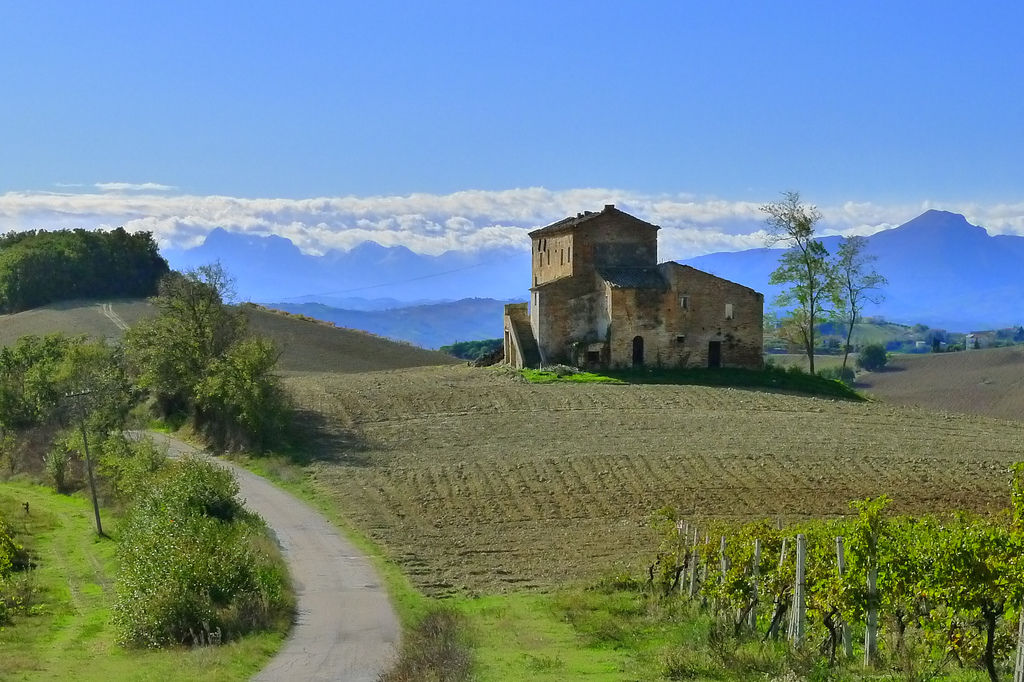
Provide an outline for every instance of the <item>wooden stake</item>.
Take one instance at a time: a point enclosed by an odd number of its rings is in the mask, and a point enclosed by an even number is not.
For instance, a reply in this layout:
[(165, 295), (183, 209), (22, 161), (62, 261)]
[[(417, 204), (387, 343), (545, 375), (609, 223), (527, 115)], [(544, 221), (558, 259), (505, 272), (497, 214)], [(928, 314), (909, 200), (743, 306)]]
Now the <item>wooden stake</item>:
[(726, 537), (721, 535), (720, 542), (720, 566), (723, 583), (726, 579), (729, 568), (729, 561), (726, 555)]
[(693, 530), (693, 540), (691, 552), (689, 582), (688, 591), (688, 595), (691, 600), (696, 596), (697, 583), (697, 566), (699, 557), (697, 548), (698, 528), (695, 526)]
[(867, 574), (867, 597), (868, 605), (864, 649), (864, 665), (868, 667), (874, 667), (877, 661), (877, 637), (878, 619), (877, 596), (877, 567), (871, 567)]
[[(781, 623), (774, 622), (775, 614), (779, 613), (783, 595), (780, 590), (775, 597), (773, 607), (773, 622), (770, 628), (768, 635), (773, 638), (777, 637)], [(780, 573), (784, 565), (787, 552), (787, 538), (783, 538), (780, 553), (780, 557), (778, 567)]]
[[(839, 621), (843, 650), (845, 657), (851, 658), (853, 654), (852, 643), (852, 638), (850, 628), (840, 614)], [(845, 564), (844, 541), (842, 536), (836, 536), (837, 567), (838, 575), (842, 578), (845, 572)]]
[(806, 540), (805, 534), (798, 534), (796, 540), (796, 570), (790, 624), (788, 635), (791, 642), (797, 646), (802, 644), (805, 632), (805, 584)]
[(757, 610), (759, 598), (759, 568), (761, 552), (761, 543), (760, 539), (755, 539), (754, 544), (754, 552), (752, 568), (752, 604), (748, 613), (748, 625), (751, 630), (756, 630), (757, 626)]
[(1014, 674), (1014, 682), (1024, 682), (1024, 608), (1022, 608), (1019, 623), (1018, 641), (1017, 646), (1016, 660)]

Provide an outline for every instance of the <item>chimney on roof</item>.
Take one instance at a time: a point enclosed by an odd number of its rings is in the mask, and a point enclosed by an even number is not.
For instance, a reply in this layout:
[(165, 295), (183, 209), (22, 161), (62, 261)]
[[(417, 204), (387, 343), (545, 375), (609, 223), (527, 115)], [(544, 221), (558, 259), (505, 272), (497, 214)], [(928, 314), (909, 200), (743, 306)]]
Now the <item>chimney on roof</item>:
[(604, 209), (606, 211), (610, 210), (615, 209), (615, 205), (613, 204), (605, 204)]

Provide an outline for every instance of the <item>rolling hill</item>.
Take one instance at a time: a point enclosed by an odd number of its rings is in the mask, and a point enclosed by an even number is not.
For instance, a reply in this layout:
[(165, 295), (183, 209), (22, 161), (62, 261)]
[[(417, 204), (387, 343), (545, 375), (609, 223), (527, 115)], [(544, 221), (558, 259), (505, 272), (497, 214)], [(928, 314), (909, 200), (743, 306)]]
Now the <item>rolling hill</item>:
[(865, 391), (889, 403), (921, 407), (936, 411), (972, 414), (1010, 419), (1024, 420), (1024, 347), (1018, 346), (951, 353), (912, 355), (894, 355), (886, 371), (861, 375), (857, 381)]
[[(282, 352), (278, 368), (283, 372), (360, 372), (434, 365), (456, 364), (460, 361), (445, 354), (386, 339), (361, 331), (337, 328), (329, 324), (245, 305), (252, 329), (275, 340)], [(146, 301), (129, 299), (106, 302), (79, 301), (56, 304), (15, 314), (0, 316), (0, 346), (12, 344), (23, 335), (52, 333), (81, 334), (102, 339), (117, 339), (123, 334), (123, 327), (155, 313), (153, 307)]]
[(435, 349), (458, 341), (498, 338), (502, 336), (502, 318), (505, 301), (491, 299), (469, 298), (457, 301), (391, 308), (383, 310), (357, 310), (333, 307), (319, 303), (271, 303), (269, 307), (334, 323), (340, 327), (363, 330), (386, 337), (410, 342), (423, 347)]

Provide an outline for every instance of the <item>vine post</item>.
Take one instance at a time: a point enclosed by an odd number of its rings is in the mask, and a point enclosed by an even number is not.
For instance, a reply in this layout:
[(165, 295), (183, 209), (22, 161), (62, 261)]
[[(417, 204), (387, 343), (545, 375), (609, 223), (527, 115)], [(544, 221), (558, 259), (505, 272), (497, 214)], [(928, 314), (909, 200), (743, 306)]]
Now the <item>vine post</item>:
[(867, 572), (867, 612), (864, 649), (864, 665), (868, 667), (874, 667), (877, 661), (878, 600), (877, 583), (877, 567), (873, 562)]
[(791, 642), (799, 647), (803, 642), (805, 631), (805, 612), (806, 600), (805, 595), (806, 541), (806, 536), (801, 533), (796, 536), (796, 567), (791, 614), (788, 636)]
[(727, 541), (725, 536), (721, 536), (720, 541), (720, 565), (721, 575), (723, 582), (727, 579), (727, 573), (729, 569), (729, 560), (726, 554), (726, 545)]
[(684, 591), (686, 585), (684, 580), (686, 568), (686, 560), (688, 553), (686, 545), (689, 533), (689, 523), (681, 520), (676, 523), (677, 533), (677, 543), (678, 547), (677, 554), (677, 561), (682, 561), (682, 567), (678, 569), (683, 575), (678, 578), (678, 590), (681, 595)]
[(760, 572), (759, 568), (761, 553), (761, 540), (758, 538), (754, 540), (754, 550), (752, 567), (751, 572), (752, 578), (751, 582), (752, 590), (751, 598), (752, 602), (748, 615), (748, 626), (752, 631), (756, 631), (757, 625), (757, 609), (759, 598), (759, 584)]
[(691, 599), (695, 598), (697, 586), (697, 565), (699, 561), (698, 546), (698, 528), (694, 525), (693, 534), (693, 538), (690, 559), (690, 566), (688, 592), (688, 597)]
[[(784, 609), (784, 595), (781, 587), (775, 597), (773, 608), (773, 617), (768, 632), (768, 636), (774, 638), (778, 637), (782, 612)], [(787, 538), (783, 537), (781, 545), (780, 555), (778, 567), (778, 571), (780, 574), (784, 566), (787, 553)]]
[(1015, 666), (1014, 671), (1014, 682), (1024, 682), (1024, 609), (1022, 607), (1019, 622), (1018, 637)]
[[(839, 626), (841, 631), (842, 644), (845, 657), (851, 658), (853, 655), (851, 631), (848, 623), (840, 616)], [(841, 581), (845, 573), (845, 561), (844, 540), (842, 536), (836, 536), (837, 571)]]

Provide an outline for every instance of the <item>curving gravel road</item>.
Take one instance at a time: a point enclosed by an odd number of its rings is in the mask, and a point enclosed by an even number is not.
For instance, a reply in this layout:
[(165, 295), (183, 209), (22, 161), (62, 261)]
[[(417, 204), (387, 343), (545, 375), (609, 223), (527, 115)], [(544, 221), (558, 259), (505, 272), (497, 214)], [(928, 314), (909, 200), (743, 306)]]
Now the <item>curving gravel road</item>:
[[(276, 536), (289, 567), (297, 598), (297, 619), (290, 636), (280, 651), (254, 679), (260, 682), (325, 681), (372, 682), (392, 664), (399, 641), (400, 629), (397, 617), (371, 561), (335, 530), (323, 516), (293, 496), (245, 469), (227, 461), (213, 459), (231, 470), (238, 479), (241, 494), (249, 508), (259, 513)], [(186, 443), (163, 434), (148, 433), (156, 442), (167, 445), (169, 454), (202, 453)]]

